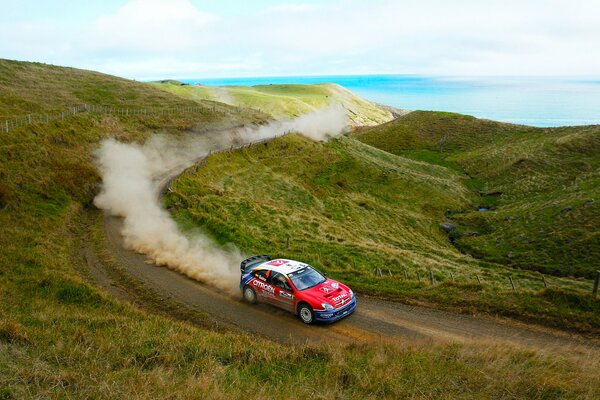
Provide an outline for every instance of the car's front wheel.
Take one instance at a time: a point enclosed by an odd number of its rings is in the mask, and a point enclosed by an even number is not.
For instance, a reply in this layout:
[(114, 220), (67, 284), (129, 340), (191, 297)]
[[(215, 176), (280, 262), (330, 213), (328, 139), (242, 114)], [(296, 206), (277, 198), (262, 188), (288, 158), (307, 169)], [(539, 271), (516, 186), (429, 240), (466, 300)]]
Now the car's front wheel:
[(243, 292), (243, 297), (245, 301), (251, 304), (255, 304), (256, 302), (256, 293), (253, 288), (249, 286), (245, 286)]
[(301, 320), (306, 324), (312, 324), (314, 320), (314, 313), (311, 307), (307, 304), (304, 303), (300, 305), (298, 310), (298, 314)]

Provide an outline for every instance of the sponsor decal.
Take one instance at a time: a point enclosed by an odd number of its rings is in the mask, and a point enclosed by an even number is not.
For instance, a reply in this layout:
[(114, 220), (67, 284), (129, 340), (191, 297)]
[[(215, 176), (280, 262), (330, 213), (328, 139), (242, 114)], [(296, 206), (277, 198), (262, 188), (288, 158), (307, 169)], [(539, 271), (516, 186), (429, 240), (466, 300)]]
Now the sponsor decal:
[(253, 286), (260, 288), (266, 293), (264, 294), (274, 294), (274, 290), (275, 291), (273, 287), (259, 280), (254, 280), (252, 283)]
[(319, 289), (322, 291), (327, 294), (333, 289), (328, 288), (330, 287), (323, 286)]
[(332, 284), (331, 282), (331, 287), (335, 289), (337, 289), (339, 287), (339, 283), (337, 282), (333, 282)]
[(280, 296), (286, 298), (291, 299), (292, 297), (292, 295), (284, 291), (280, 290)]
[(335, 302), (336, 302), (341, 299), (343, 299), (343, 298), (348, 296), (347, 292), (333, 298), (332, 300)]

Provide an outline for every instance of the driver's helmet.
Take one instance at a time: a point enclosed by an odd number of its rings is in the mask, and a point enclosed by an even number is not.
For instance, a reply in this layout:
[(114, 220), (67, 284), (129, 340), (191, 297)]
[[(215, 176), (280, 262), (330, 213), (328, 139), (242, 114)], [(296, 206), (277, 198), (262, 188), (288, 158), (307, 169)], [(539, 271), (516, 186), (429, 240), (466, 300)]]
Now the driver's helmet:
[(276, 277), (277, 285), (277, 286), (282, 287), (282, 288), (287, 286), (287, 281), (283, 275), (279, 275)]

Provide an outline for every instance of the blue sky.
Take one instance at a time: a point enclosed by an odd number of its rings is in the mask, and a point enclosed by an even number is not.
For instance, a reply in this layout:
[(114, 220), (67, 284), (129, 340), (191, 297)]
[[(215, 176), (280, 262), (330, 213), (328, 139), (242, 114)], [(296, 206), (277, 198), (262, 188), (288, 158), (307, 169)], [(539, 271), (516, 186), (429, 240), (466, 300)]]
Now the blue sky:
[(0, 0), (0, 57), (87, 68), (136, 79), (288, 75), (388, 73), (464, 76), (491, 75), (547, 75), (598, 76), (600, 69), (600, 1), (594, 0), (453, 0), (369, 0), (328, 0), (282, 1), (274, 0), (234, 1), (180, 0), (30, 1)]

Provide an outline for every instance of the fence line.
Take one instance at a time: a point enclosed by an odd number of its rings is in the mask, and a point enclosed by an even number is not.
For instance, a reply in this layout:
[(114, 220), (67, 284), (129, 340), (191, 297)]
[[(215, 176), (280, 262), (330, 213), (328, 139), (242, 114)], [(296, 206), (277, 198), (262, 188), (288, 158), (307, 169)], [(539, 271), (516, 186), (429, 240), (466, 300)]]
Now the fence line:
[[(513, 275), (509, 273), (504, 276), (504, 285), (501, 280), (486, 281), (477, 273), (472, 274), (473, 279), (461, 279), (451, 271), (447, 271), (448, 276), (441, 272), (434, 272), (431, 268), (422, 275), (422, 269), (412, 270), (406, 268), (392, 272), (389, 268), (384, 270), (376, 265), (370, 272), (376, 278), (387, 276), (394, 276), (401, 278), (405, 281), (414, 281), (426, 283), (428, 287), (436, 286), (446, 281), (451, 282), (475, 283), (483, 287), (487, 285), (495, 286), (516, 292), (520, 292), (517, 280)], [(282, 250), (299, 255), (305, 256), (305, 249), (304, 242), (302, 242), (301, 251), (294, 245), (290, 236), (287, 236), (282, 243)], [(335, 260), (332, 258), (329, 262), (321, 258), (321, 251), (317, 253), (308, 252), (310, 258), (312, 254), (313, 261), (323, 265), (328, 265), (338, 267), (340, 266), (340, 260), (339, 255), (335, 255)], [(593, 284), (590, 291), (593, 297), (597, 296), (600, 289), (600, 270), (597, 270)], [(551, 286), (546, 275), (540, 272), (538, 280), (541, 289), (546, 289)], [(356, 260), (351, 256), (346, 258), (341, 262), (349, 266), (356, 268)], [(536, 282), (535, 277), (525, 278), (529, 282)], [(559, 288), (562, 286), (555, 281), (552, 286)], [(582, 293), (586, 292), (581, 287), (576, 290)], [(195, 206), (199, 209), (199, 201)], [(529, 288), (527, 290), (534, 290)]]
[(0, 122), (0, 133), (6, 133), (19, 128), (34, 124), (43, 124), (56, 121), (62, 121), (66, 118), (84, 113), (94, 113), (108, 115), (121, 115), (128, 116), (132, 115), (143, 116), (153, 116), (172, 115), (182, 113), (192, 113), (205, 111), (211, 109), (215, 112), (216, 106), (207, 106), (155, 107), (121, 108), (107, 106), (88, 104), (82, 104), (70, 107), (60, 112), (37, 114), (34, 113), (12, 119), (5, 120)]

